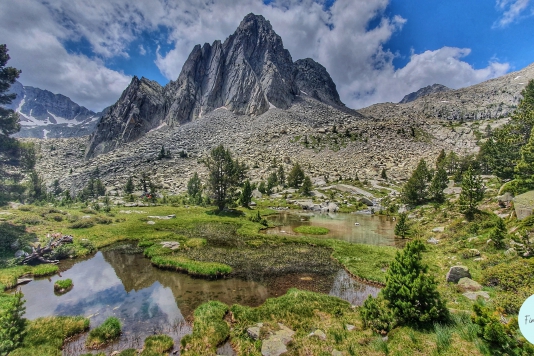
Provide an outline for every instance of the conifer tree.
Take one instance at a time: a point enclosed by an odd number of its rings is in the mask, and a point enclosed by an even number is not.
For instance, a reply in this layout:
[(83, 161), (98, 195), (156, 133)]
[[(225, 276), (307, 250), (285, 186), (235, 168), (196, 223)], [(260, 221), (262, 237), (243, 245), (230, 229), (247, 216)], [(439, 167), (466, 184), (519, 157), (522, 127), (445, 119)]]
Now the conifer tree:
[(304, 172), (300, 166), (298, 162), (293, 167), (289, 174), (287, 178), (287, 182), (289, 186), (293, 188), (298, 189), (304, 180), (304, 176), (305, 176)]
[(134, 189), (134, 185), (132, 177), (130, 176), (127, 181), (125, 185), (124, 190), (126, 194), (132, 194), (135, 188)]
[(267, 180), (267, 184), (266, 191), (268, 195), (272, 194), (273, 193), (273, 189), (278, 183), (278, 178), (276, 172), (272, 172), (269, 176)]
[(484, 189), (482, 181), (479, 175), (475, 175), (471, 167), (469, 167), (467, 171), (464, 173), (461, 186), (462, 190), (460, 194), (459, 201), (460, 211), (465, 214), (467, 218), (472, 218), (477, 209), (477, 205), (483, 198), (484, 193)]
[(0, 310), (0, 355), (7, 355), (13, 350), (21, 345), (25, 334), (25, 327), (26, 321), (23, 317), (25, 310), (23, 296), (23, 294), (19, 291), (2, 306), (2, 310)]
[(252, 198), (252, 188), (249, 180), (247, 179), (244, 183), (242, 189), (240, 197), (240, 202), (243, 207), (247, 207), (248, 208)]
[(427, 198), (428, 183), (431, 177), (430, 173), (425, 160), (421, 159), (418, 164), (412, 175), (406, 183), (403, 188), (402, 195), (402, 200), (405, 204), (412, 205), (418, 205), (424, 202)]
[(388, 178), (387, 175), (385, 168), (383, 168), (381, 172), (381, 178), (387, 181)]
[(496, 226), (493, 229), (490, 233), (489, 237), (494, 243), (496, 248), (501, 249), (505, 248), (505, 241), (507, 234), (507, 230), (503, 219), (502, 218), (498, 218)]
[(197, 172), (195, 172), (193, 176), (189, 180), (187, 186), (187, 190), (190, 202), (193, 204), (200, 204), (202, 201), (202, 184)]
[(446, 154), (444, 150), (445, 149), (442, 149), (436, 160), (436, 169), (443, 168), (444, 168), (446, 161)]
[(430, 184), (429, 189), (429, 198), (433, 201), (439, 203), (443, 203), (445, 199), (444, 189), (446, 189), (448, 184), (448, 177), (446, 172), (444, 168), (440, 166), (435, 173)]
[[(534, 189), (534, 135), (531, 133), (528, 143), (521, 148), (521, 158), (517, 164), (514, 169), (516, 182), (516, 193), (518, 194)], [(532, 130), (534, 133), (534, 126)]]
[(304, 196), (309, 196), (313, 187), (312, 184), (310, 177), (306, 175), (304, 179), (303, 183), (300, 189), (301, 194), (306, 195)]
[(394, 229), (394, 234), (399, 237), (404, 238), (409, 235), (409, 228), (407, 220), (407, 215), (406, 213), (403, 213), (399, 214), (399, 219)]
[(286, 182), (286, 179), (284, 169), (282, 165), (279, 165), (277, 173), (278, 180), (278, 184), (285, 186)]
[(20, 177), (13, 173), (9, 167), (18, 165), (21, 151), (19, 142), (10, 136), (20, 130), (19, 115), (13, 110), (4, 108), (4, 105), (10, 104), (15, 98), (17, 94), (6, 94), (10, 87), (16, 80), (19, 76), (21, 71), (12, 67), (5, 67), (10, 58), (6, 44), (0, 45), (0, 205), (11, 199), (11, 195), (22, 188), (17, 182)]
[(426, 249), (424, 244), (419, 240), (408, 242), (402, 251), (397, 252), (394, 260), (388, 269), (386, 286), (382, 291), (383, 296), (387, 300), (395, 318), (402, 324), (419, 324), (445, 320), (448, 315), (448, 310), (437, 289), (437, 283), (432, 275), (428, 274), (428, 266), (422, 262), (422, 254)]

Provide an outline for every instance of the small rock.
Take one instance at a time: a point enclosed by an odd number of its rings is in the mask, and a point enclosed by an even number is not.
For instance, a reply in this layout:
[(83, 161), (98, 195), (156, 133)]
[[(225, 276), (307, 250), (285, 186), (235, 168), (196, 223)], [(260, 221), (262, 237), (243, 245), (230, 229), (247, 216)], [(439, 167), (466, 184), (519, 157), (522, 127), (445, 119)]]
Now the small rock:
[(317, 329), (317, 330), (313, 332), (308, 335), (310, 337), (317, 337), (321, 340), (326, 340), (326, 334), (321, 330)]
[(508, 249), (503, 253), (507, 256), (515, 256), (517, 255), (517, 251), (512, 247)]
[(27, 284), (28, 283), (32, 281), (32, 279), (28, 278), (21, 278), (17, 279), (17, 285)]
[(458, 285), (462, 292), (472, 291), (474, 292), (479, 291), (483, 288), (482, 287), (479, 283), (469, 278), (465, 277), (464, 277), (459, 280)]
[(441, 241), (433, 237), (427, 240), (427, 242), (431, 244), (437, 245), (437, 244)]
[(444, 232), (444, 229), (446, 228), (442, 227), (435, 227), (437, 228), (433, 228), (431, 231), (435, 233)]
[(468, 268), (464, 266), (452, 266), (446, 276), (446, 281), (449, 282), (458, 283), (459, 280), (464, 277), (471, 277), (470, 273)]
[(155, 223), (154, 221), (147, 221), (147, 224), (152, 225), (156, 224)]
[(116, 356), (120, 354), (120, 352), (118, 351), (114, 351), (109, 355), (112, 356)]
[(355, 329), (355, 326), (350, 324), (346, 324), (345, 327), (347, 331), (351, 331)]
[(180, 243), (175, 241), (164, 241), (166, 242), (161, 242), (162, 247), (172, 249), (170, 250), (175, 250), (180, 248)]
[(14, 255), (16, 257), (14, 258), (19, 258), (25, 256), (26, 254), (27, 253), (21, 250), (17, 250), (19, 251), (16, 251)]
[(247, 334), (254, 340), (258, 340), (260, 335), (260, 329), (263, 325), (263, 323), (259, 323), (254, 326), (248, 328), (247, 330)]
[(343, 356), (343, 353), (335, 349), (333, 349), (332, 354), (332, 356)]
[(280, 330), (276, 331), (270, 336), (262, 342), (261, 352), (263, 356), (278, 356), (288, 351), (286, 345), (290, 343), (295, 332), (282, 324), (279, 323)]
[(488, 292), (482, 291), (478, 291), (474, 292), (467, 292), (462, 294), (467, 298), (471, 300), (477, 300), (479, 296), (480, 297), (484, 298), (485, 300), (489, 300), (490, 298)]

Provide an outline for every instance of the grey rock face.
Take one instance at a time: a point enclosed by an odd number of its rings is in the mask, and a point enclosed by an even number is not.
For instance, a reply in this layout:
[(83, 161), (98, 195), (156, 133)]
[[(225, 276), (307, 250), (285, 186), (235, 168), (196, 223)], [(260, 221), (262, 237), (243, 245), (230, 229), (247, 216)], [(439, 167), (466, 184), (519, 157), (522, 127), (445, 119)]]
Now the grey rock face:
[(434, 93), (445, 92), (451, 90), (451, 89), (443, 85), (439, 84), (434, 84), (422, 88), (405, 96), (399, 103), (406, 103), (411, 102), (421, 97), (429, 95)]
[[(344, 108), (344, 104), (340, 100), (335, 85), (324, 67), (310, 59), (293, 62), (290, 53), (284, 48), (282, 40), (274, 31), (269, 21), (262, 17), (250, 13), (243, 20), (235, 32), (222, 43), (218, 41), (208, 44), (195, 46), (186, 61), (178, 78), (162, 88), (155, 84), (150, 87), (156, 95), (137, 94), (141, 86), (134, 80), (123, 94), (110, 113), (103, 118), (91, 140), (86, 156), (88, 158), (110, 151), (122, 143), (132, 141), (143, 135), (149, 130), (163, 123), (169, 126), (177, 126), (198, 119), (215, 110), (226, 110), (238, 115), (258, 116), (263, 114), (273, 107), (288, 110), (300, 92), (299, 87), (306, 91), (315, 99), (332, 106)], [(141, 112), (136, 116), (135, 125), (130, 121), (131, 113), (137, 111)], [(135, 96), (144, 98), (144, 100), (133, 100)], [(142, 103), (144, 109), (139, 108)]]
[(19, 82), (15, 82), (10, 88), (10, 92), (17, 95), (10, 105), (5, 106), (16, 111), (20, 114), (21, 131), (15, 135), (15, 137), (34, 138), (51, 138), (74, 137), (82, 136), (90, 134), (96, 126), (98, 120), (102, 113), (96, 113), (74, 102), (69, 98), (61, 94), (55, 94), (49, 91), (29, 86), (24, 86)]
[(310, 58), (295, 61), (294, 74), (294, 80), (299, 90), (316, 99), (330, 105), (344, 107), (345, 105), (341, 101), (335, 85), (329, 74), (323, 66)]
[(89, 145), (86, 152), (86, 156), (88, 157), (112, 150), (122, 143), (133, 141), (152, 129), (158, 126), (163, 121), (165, 113), (165, 104), (163, 96), (163, 88), (156, 82), (143, 78), (139, 79), (135, 76), (128, 87), (123, 93), (118, 102), (111, 107), (108, 113), (101, 118), (94, 133), (90, 137)]

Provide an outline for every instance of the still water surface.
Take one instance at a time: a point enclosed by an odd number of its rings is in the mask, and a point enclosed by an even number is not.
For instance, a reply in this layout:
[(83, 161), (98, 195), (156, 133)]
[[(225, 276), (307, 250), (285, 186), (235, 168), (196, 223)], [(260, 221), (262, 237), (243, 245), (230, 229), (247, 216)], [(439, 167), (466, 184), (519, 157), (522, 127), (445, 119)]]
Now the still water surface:
[[(91, 319), (91, 327), (99, 326), (108, 316), (118, 317), (123, 325), (123, 333), (119, 341), (107, 347), (104, 351), (108, 353), (130, 347), (141, 348), (145, 337), (152, 334), (163, 332), (173, 336), (177, 350), (181, 337), (191, 332), (190, 320), (194, 309), (204, 302), (211, 300), (217, 300), (230, 305), (237, 303), (250, 306), (260, 305), (268, 298), (283, 295), (291, 287), (320, 292), (340, 297), (355, 305), (360, 305), (370, 294), (376, 296), (379, 289), (354, 282), (344, 270), (325, 275), (301, 273), (264, 279), (260, 281), (236, 279), (224, 279), (211, 281), (192, 278), (184, 274), (159, 269), (152, 266), (148, 260), (138, 253), (127, 253), (125, 248), (117, 248), (99, 252), (93, 257), (76, 263), (58, 276), (33, 281), (21, 288), (26, 300), (26, 318), (33, 319), (44, 316), (59, 315), (82, 315)], [(67, 343), (64, 351), (64, 355), (77, 355), (89, 352), (83, 345), (86, 335)], [(54, 295), (53, 284), (57, 279), (73, 279), (74, 288), (69, 292), (60, 296)], [(232, 354), (223, 348), (220, 354)]]

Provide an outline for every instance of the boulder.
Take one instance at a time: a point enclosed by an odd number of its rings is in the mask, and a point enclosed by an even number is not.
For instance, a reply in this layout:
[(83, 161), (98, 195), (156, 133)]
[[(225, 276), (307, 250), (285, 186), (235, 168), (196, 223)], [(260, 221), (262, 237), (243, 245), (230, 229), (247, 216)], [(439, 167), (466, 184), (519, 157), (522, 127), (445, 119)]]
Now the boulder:
[(480, 297), (486, 300), (489, 300), (490, 298), (488, 292), (482, 291), (478, 291), (474, 292), (467, 292), (462, 294), (467, 298), (471, 300), (476, 300)]
[(147, 221), (147, 224), (152, 225), (156, 224), (155, 223), (154, 221)]
[(176, 250), (180, 248), (180, 243), (175, 241), (164, 241), (166, 242), (161, 242), (162, 247), (171, 249), (172, 250)]
[(458, 285), (458, 286), (462, 292), (472, 291), (473, 292), (479, 291), (483, 288), (482, 287), (479, 283), (467, 277), (464, 277), (459, 280)]
[(468, 268), (464, 266), (454, 266), (452, 267), (451, 267), (446, 276), (446, 281), (449, 282), (458, 283), (458, 281), (462, 278), (466, 277), (470, 278), (471, 276)]
[(26, 254), (27, 253), (22, 250), (17, 250), (14, 255), (16, 257), (14, 258), (19, 258), (25, 256)]
[(262, 194), (259, 190), (256, 189), (252, 191), (252, 197), (258, 199), (262, 198), (263, 195)]
[(362, 197), (359, 199), (359, 203), (360, 202), (368, 206), (372, 206), (374, 205), (373, 201), (366, 197)]
[(431, 244), (435, 244), (434, 245), (438, 244), (440, 240), (437, 239), (433, 237), (427, 240), (427, 242)]
[(295, 332), (282, 324), (278, 323), (280, 329), (271, 334), (268, 338), (263, 341), (262, 344), (261, 352), (263, 356), (278, 356), (288, 351), (286, 346), (292, 341), (293, 336)]
[(259, 323), (254, 326), (247, 328), (247, 334), (254, 340), (258, 340), (260, 335), (260, 330), (263, 325), (263, 323)]

